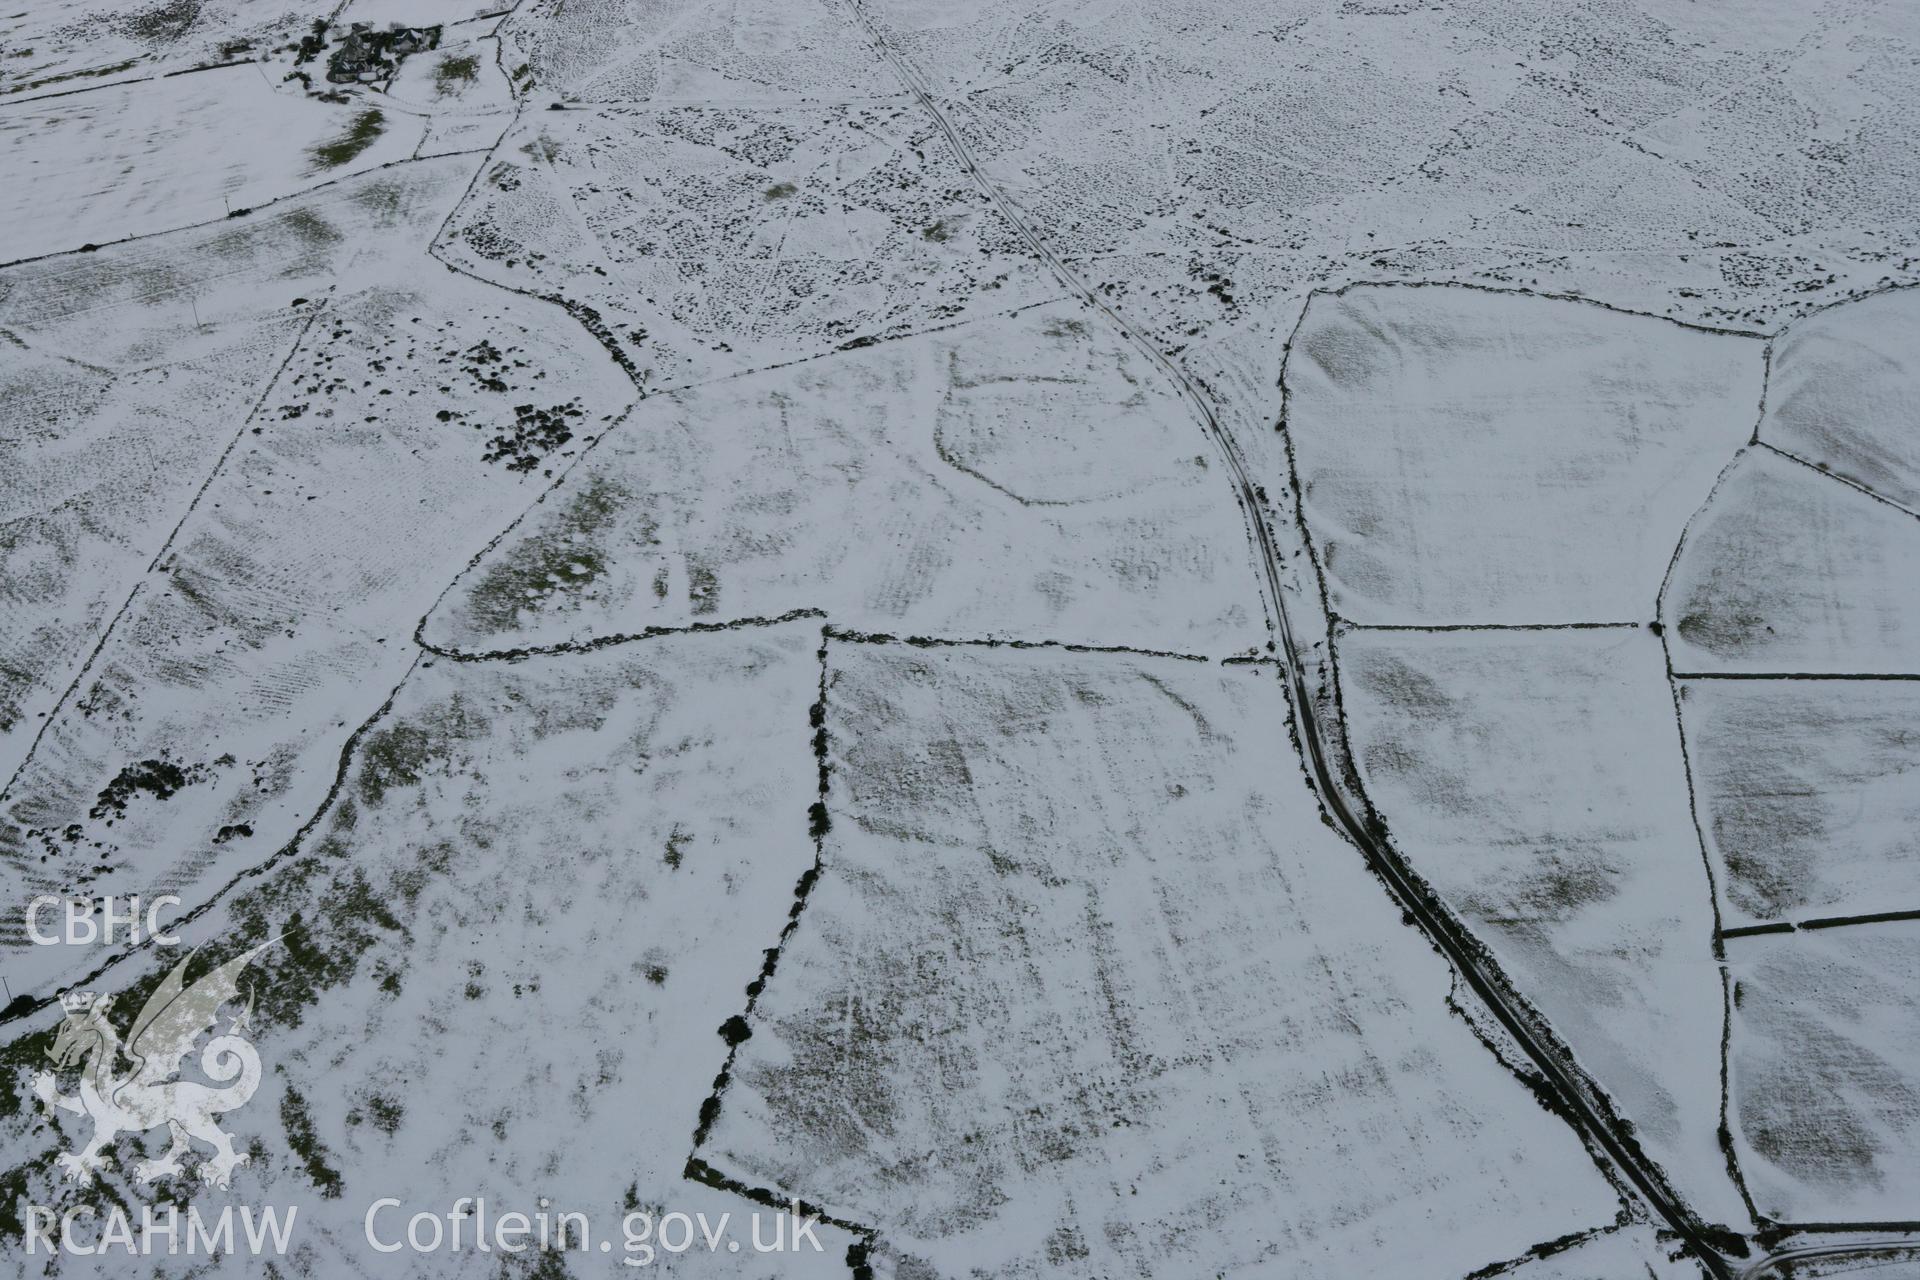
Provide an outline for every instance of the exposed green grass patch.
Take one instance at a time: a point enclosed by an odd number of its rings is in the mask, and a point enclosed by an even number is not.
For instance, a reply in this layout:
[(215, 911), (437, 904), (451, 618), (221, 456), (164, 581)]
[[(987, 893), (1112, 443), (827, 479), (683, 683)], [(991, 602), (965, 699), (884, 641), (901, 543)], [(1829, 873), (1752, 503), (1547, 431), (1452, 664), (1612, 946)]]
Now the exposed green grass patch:
[(390, 1137), (396, 1133), (404, 1117), (404, 1109), (401, 1103), (391, 1097), (375, 1094), (368, 1098), (366, 1106), (369, 1120), (377, 1130)]
[(281, 1117), (290, 1147), (301, 1160), (310, 1179), (325, 1198), (339, 1198), (343, 1183), (341, 1175), (328, 1162), (329, 1153), (317, 1137), (304, 1096), (289, 1084), (282, 1099)]
[(444, 95), (458, 94), (464, 86), (477, 81), (479, 62), (477, 55), (444, 55), (433, 71), (437, 94)]
[(556, 527), (540, 537), (517, 544), (504, 558), (487, 569), (473, 588), (469, 605), (475, 625), (491, 634), (513, 629), (524, 610), (576, 595), (606, 575), (610, 564), (597, 536), (609, 528), (626, 494), (616, 486), (596, 477), (570, 499)]
[(319, 144), (312, 148), (310, 154), (316, 165), (323, 168), (335, 168), (349, 163), (369, 148), (384, 132), (386, 127), (384, 115), (378, 109), (368, 108), (360, 112), (341, 136), (330, 142)]
[(140, 60), (135, 58), (107, 66), (70, 71), (10, 86), (4, 91), (9, 94), (22, 93), (81, 78), (97, 78), (116, 74), (134, 68)]
[(304, 243), (313, 246), (325, 246), (339, 243), (344, 237), (342, 232), (324, 217), (309, 208), (302, 207), (290, 210), (281, 217), (280, 223)]
[(486, 721), (474, 714), (457, 695), (440, 716), (396, 723), (366, 737), (358, 775), (358, 798), (369, 806), (381, 805), (389, 789), (417, 786), (433, 762), (448, 758), (457, 742), (477, 737), (485, 731)]

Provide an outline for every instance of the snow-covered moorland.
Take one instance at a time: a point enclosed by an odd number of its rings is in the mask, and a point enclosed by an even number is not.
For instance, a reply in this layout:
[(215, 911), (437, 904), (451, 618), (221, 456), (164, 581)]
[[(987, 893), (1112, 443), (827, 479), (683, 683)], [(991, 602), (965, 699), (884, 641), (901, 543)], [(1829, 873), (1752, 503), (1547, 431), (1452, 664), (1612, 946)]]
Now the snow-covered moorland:
[[(0, 1204), (0, 1275), (573, 1276), (1197, 1277), (1592, 1280), (1920, 1274), (1920, 1022), (1913, 999), (1920, 926), (1920, 345), (1920, 12), (1888, 1), (1187, 0), (345, 0), (169, 0), (140, 7), (34, 0), (0, 18)], [(141, 1249), (141, 1215), (278, 1209), (297, 1215), (284, 1248)], [(474, 1233), (562, 1211), (593, 1225), (590, 1241), (480, 1253)], [(162, 940), (65, 925), (68, 904), (166, 900)], [(818, 1247), (760, 1251), (773, 1220), (812, 1220)]]

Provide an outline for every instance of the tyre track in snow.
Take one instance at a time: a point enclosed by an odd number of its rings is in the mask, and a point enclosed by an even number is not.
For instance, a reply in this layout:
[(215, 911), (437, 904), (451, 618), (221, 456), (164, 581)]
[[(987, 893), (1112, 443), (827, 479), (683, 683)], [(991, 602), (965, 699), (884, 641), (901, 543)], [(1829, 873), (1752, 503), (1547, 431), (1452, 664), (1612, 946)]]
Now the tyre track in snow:
[(850, 10), (885, 63), (926, 112), (967, 174), (1031, 249), (1072, 293), (1095, 309), (1180, 391), (1226, 464), (1264, 583), (1263, 603), (1285, 656), (1286, 672), (1309, 770), (1327, 813), (1385, 883), (1401, 907), (1435, 945), (1528, 1056), (1567, 1118), (1609, 1159), (1715, 1280), (1732, 1280), (1736, 1273), (1655, 1165), (1617, 1129), (1597, 1088), (1577, 1073), (1568, 1049), (1487, 958), (1477, 939), (1447, 912), (1389, 843), (1363, 795), (1347, 793), (1328, 744), (1329, 726), (1321, 720), (1305, 680), (1299, 645), (1286, 611), (1279, 552), (1260, 513), (1260, 491), (1237, 445), (1210, 402), (1161, 349), (1125, 320), (1059, 257), (977, 163), (965, 141), (920, 78), (866, 11), (861, 0), (847, 0)]

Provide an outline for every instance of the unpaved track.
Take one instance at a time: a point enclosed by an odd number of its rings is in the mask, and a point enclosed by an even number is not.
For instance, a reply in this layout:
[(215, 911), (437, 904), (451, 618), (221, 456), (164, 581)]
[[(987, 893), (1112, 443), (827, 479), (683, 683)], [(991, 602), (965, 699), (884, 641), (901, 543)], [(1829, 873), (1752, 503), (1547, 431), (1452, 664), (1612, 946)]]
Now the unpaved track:
[(1239, 448), (1205, 396), (1169, 357), (1117, 313), (1057, 255), (983, 171), (937, 101), (857, 0), (846, 0), (876, 49), (930, 117), (967, 173), (1035, 253), (1073, 293), (1097, 310), (1182, 392), (1227, 465), (1265, 583), (1264, 602), (1284, 651), (1288, 681), (1309, 768), (1326, 810), (1400, 903), (1530, 1058), (1564, 1109), (1591, 1142), (1599, 1147), (1715, 1280), (1734, 1280), (1735, 1272), (1649, 1160), (1614, 1131), (1591, 1083), (1578, 1077), (1557, 1037), (1483, 957), (1471, 934), (1440, 906), (1395, 850), (1374, 834), (1363, 799), (1348, 794), (1327, 744), (1330, 727), (1320, 718), (1303, 674), (1304, 666), (1285, 606), (1278, 551), (1260, 513), (1259, 493)]
[(1794, 1274), (1789, 1268), (1801, 1263), (1817, 1265), (1822, 1262), (1859, 1261), (1867, 1265), (1827, 1274), (1842, 1275), (1854, 1270), (1865, 1271), (1876, 1269), (1870, 1260), (1883, 1254), (1888, 1263), (1920, 1255), (1920, 1239), (1904, 1241), (1838, 1242), (1781, 1249), (1746, 1266), (1737, 1273), (1739, 1280), (1786, 1280)]

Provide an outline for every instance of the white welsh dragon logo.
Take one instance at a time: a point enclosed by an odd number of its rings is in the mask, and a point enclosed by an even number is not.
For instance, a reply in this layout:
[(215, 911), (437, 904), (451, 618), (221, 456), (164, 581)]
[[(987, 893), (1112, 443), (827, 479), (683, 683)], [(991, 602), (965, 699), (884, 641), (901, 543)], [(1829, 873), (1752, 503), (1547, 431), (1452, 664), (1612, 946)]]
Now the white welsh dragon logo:
[(69, 991), (60, 998), (68, 1015), (48, 1053), (61, 1070), (82, 1062), (78, 1094), (59, 1095), (53, 1072), (39, 1071), (34, 1080), (35, 1093), (47, 1107), (93, 1118), (94, 1137), (80, 1150), (58, 1156), (63, 1179), (87, 1185), (105, 1162), (102, 1152), (122, 1133), (142, 1133), (166, 1124), (172, 1143), (160, 1160), (137, 1162), (132, 1173), (142, 1184), (182, 1174), (192, 1138), (213, 1148), (213, 1155), (199, 1166), (201, 1180), (227, 1188), (234, 1169), (250, 1159), (215, 1122), (214, 1116), (239, 1108), (254, 1095), (262, 1076), (259, 1056), (246, 1036), (253, 1000), (201, 1051), (200, 1066), (213, 1085), (176, 1079), (199, 1036), (214, 1026), (221, 1006), (239, 995), (238, 978), (246, 966), (276, 938), (219, 966), (189, 986), (184, 979), (191, 954), (164, 978), (130, 1026), (124, 1048), (133, 1070), (115, 1074), (123, 1043), (108, 1020), (114, 997), (96, 1001), (92, 993)]

